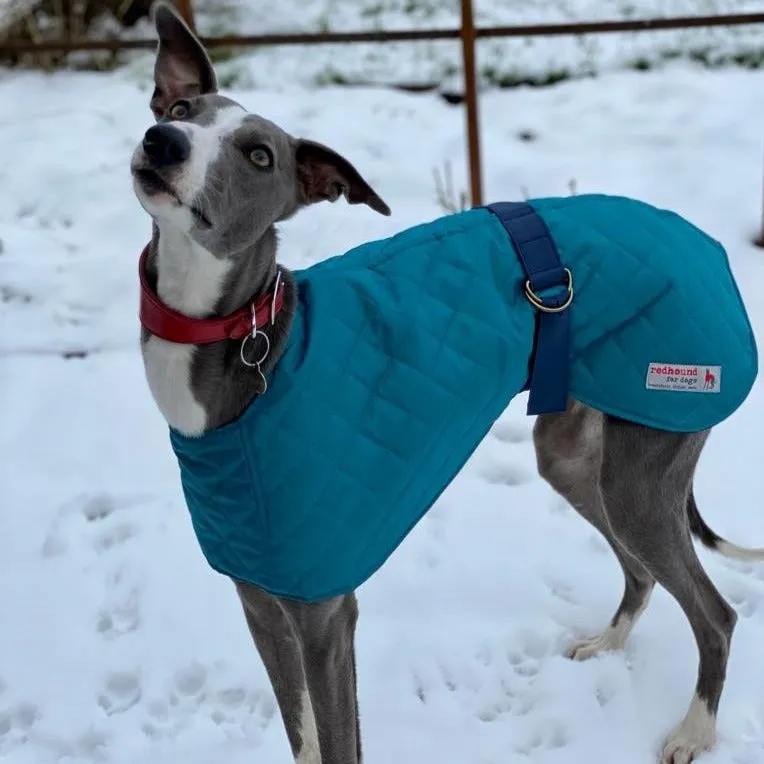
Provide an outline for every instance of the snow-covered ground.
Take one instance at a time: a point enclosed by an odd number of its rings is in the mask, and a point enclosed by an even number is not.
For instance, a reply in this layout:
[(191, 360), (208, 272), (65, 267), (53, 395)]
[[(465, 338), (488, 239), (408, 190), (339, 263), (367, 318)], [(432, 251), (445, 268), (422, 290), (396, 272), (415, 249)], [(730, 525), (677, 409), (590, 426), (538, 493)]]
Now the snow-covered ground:
[[(138, 352), (136, 259), (149, 234), (149, 221), (132, 196), (127, 159), (150, 120), (148, 80), (139, 88), (131, 71), (110, 74), (7, 75), (0, 82), (0, 676), (0, 760), (12, 764), (255, 764), (289, 764), (291, 757), (264, 670), (252, 646), (231, 584), (207, 568), (192, 534), (164, 424), (149, 397)], [(524, 396), (511, 405), (453, 485), (380, 572), (360, 590), (358, 653), (362, 722), (368, 763), (431, 761), (446, 764), (652, 763), (661, 739), (686, 710), (694, 684), (697, 653), (685, 618), (669, 596), (659, 591), (623, 652), (578, 665), (561, 657), (567, 641), (603, 627), (621, 596), (621, 571), (601, 539), (536, 477)], [(700, 70), (674, 63), (661, 73), (618, 73), (544, 89), (489, 92), (482, 101), (487, 198), (566, 194), (572, 178), (579, 189), (632, 195), (683, 213), (725, 243), (758, 334), (764, 337), (764, 253), (748, 243), (760, 222), (764, 72)], [(234, 92), (243, 103), (297, 133), (330, 143), (356, 163), (394, 210), (391, 219), (342, 204), (317, 206), (282, 226), (283, 262), (296, 268), (437, 215), (431, 169), (451, 159), (458, 184), (464, 186), (463, 112), (436, 98), (371, 89), (291, 89)], [(720, 745), (707, 764), (761, 764), (764, 760), (764, 567), (729, 562), (702, 552), (709, 573), (740, 614), (720, 716)], [(712, 434), (697, 474), (697, 496), (708, 522), (739, 543), (764, 545), (764, 475), (761, 454), (764, 390), (759, 382), (742, 408)]]

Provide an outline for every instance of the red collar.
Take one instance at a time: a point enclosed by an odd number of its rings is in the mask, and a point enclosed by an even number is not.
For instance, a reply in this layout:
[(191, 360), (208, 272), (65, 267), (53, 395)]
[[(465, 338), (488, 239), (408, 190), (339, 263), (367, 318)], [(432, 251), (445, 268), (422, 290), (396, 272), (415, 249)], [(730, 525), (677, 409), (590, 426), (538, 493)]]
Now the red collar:
[(190, 318), (174, 310), (163, 303), (149, 285), (146, 272), (146, 265), (149, 249), (147, 244), (140, 257), (139, 264), (140, 292), (140, 321), (142, 326), (153, 335), (170, 342), (181, 344), (207, 344), (225, 340), (240, 339), (269, 324), (282, 307), (284, 287), (283, 280), (278, 281), (275, 294), (266, 293), (248, 305), (223, 318), (209, 319)]

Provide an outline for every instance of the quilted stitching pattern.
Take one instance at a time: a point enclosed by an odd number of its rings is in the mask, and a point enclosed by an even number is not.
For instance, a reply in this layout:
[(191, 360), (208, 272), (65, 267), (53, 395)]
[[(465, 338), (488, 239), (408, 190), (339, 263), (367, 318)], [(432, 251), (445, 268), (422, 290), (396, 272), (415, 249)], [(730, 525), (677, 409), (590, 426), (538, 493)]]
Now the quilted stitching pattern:
[[(474, 210), (420, 226), (386, 240), (370, 243), (297, 274), (301, 302), (287, 351), (270, 379), (269, 391), (236, 422), (194, 440), (171, 433), (195, 530), (208, 560), (214, 569), (296, 599), (317, 600), (356, 588), (383, 563), (464, 464), (496, 418), (525, 383), (533, 336), (533, 314), (522, 293), (522, 271), (502, 226), (487, 210)], [(572, 310), (572, 395), (603, 410), (669, 429), (701, 429), (727, 416), (746, 396), (756, 372), (756, 348), (721, 247), (678, 217), (630, 200), (596, 196), (533, 200), (558, 245), (562, 259), (574, 272), (576, 296)], [(648, 362), (723, 365), (722, 393), (708, 395), (644, 390)]]
[[(534, 201), (534, 205), (544, 217), (562, 253), (580, 241), (602, 241), (587, 288), (601, 306), (595, 315), (586, 304), (587, 327), (577, 326), (574, 314), (571, 395), (610, 413), (668, 430), (687, 431), (707, 429), (730, 415), (746, 397), (757, 374), (757, 355), (755, 341), (722, 245), (674, 213), (623, 198), (586, 195), (575, 205), (566, 205), (557, 199)], [(644, 386), (649, 362), (722, 366), (721, 392), (712, 395), (649, 390)], [(661, 291), (654, 293), (648, 307), (634, 302), (636, 279), (650, 278)], [(621, 316), (625, 307), (634, 309), (615, 329), (606, 326), (608, 316)], [(603, 370), (620, 370), (603, 385)], [(578, 296), (583, 303), (590, 298), (579, 290)]]

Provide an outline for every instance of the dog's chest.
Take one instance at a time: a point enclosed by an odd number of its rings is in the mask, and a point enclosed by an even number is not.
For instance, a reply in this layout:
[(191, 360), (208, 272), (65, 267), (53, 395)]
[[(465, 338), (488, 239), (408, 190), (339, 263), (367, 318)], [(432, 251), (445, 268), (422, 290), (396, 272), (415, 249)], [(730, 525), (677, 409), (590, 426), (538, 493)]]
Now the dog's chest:
[(157, 405), (170, 426), (189, 435), (199, 434), (204, 430), (207, 418), (206, 411), (194, 395), (191, 385), (191, 367), (195, 351), (195, 346), (170, 343), (156, 337), (150, 337), (143, 345), (142, 349), (146, 376), (151, 393)]

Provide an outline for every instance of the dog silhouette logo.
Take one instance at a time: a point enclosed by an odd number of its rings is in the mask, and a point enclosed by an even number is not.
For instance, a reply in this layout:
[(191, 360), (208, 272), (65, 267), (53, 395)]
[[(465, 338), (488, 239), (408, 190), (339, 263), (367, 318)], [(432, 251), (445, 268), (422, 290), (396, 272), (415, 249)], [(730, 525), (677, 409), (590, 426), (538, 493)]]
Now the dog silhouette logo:
[(707, 390), (713, 390), (716, 385), (716, 376), (712, 373), (710, 369), (706, 368), (706, 372), (705, 372), (703, 388)]

